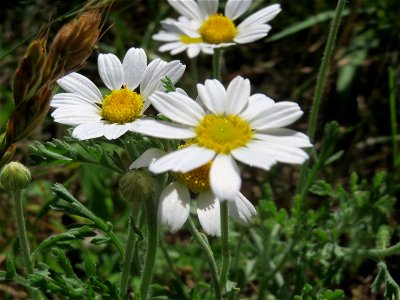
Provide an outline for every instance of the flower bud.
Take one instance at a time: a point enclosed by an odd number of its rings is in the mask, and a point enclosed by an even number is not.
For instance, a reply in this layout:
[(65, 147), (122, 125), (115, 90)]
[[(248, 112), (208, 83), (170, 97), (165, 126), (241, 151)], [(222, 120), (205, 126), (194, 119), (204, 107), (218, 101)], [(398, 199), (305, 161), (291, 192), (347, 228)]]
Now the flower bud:
[(123, 198), (128, 201), (132, 202), (134, 201), (147, 200), (152, 196), (154, 192), (154, 188), (156, 183), (153, 175), (146, 170), (131, 170), (122, 176), (119, 182), (119, 188)]
[(12, 191), (22, 190), (22, 189), (26, 188), (31, 180), (31, 174), (28, 168), (22, 164), (18, 162), (11, 162), (5, 165), (0, 175), (0, 179), (1, 183), (7, 190)]

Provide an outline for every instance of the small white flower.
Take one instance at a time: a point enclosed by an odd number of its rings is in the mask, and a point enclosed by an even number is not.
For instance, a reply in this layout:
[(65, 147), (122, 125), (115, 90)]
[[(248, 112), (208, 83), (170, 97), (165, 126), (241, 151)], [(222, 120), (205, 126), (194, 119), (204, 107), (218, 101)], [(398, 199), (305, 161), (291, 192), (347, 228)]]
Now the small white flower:
[[(159, 224), (164, 224), (168, 225), (171, 232), (175, 232), (181, 228), (189, 217), (191, 198), (191, 192), (197, 195), (196, 201), (197, 203), (197, 213), (201, 226), (207, 234), (214, 236), (220, 236), (221, 232), (220, 217), (220, 201), (212, 192), (209, 185), (209, 172), (212, 162), (207, 163), (187, 173), (175, 173), (176, 180), (169, 184), (165, 188), (161, 193), (158, 208), (158, 216)], [(249, 223), (251, 219), (256, 213), (255, 208), (244, 195), (238, 192), (233, 201), (229, 201), (229, 215), (237, 222), (245, 225)], [(150, 166), (166, 153), (160, 149), (152, 148), (144, 152), (129, 168), (134, 169)]]
[(197, 84), (199, 100), (203, 103), (207, 110), (190, 98), (178, 92), (156, 92), (149, 98), (153, 106), (161, 113), (176, 123), (171, 123), (148, 119), (141, 119), (136, 127), (135, 131), (152, 136), (161, 138), (193, 140), (191, 145), (168, 154), (154, 162), (149, 168), (153, 173), (161, 173), (169, 170), (185, 173), (197, 168), (212, 160), (214, 160), (210, 170), (210, 185), (213, 192), (220, 200), (234, 200), (241, 188), (241, 178), (236, 160), (249, 165), (269, 170), (271, 166), (277, 162), (283, 162), (297, 164), (303, 163), (308, 157), (307, 153), (300, 148), (311, 146), (309, 139), (306, 135), (290, 129), (282, 128), (296, 121), (303, 113), (297, 103), (285, 101), (276, 103), (271, 99), (262, 94), (250, 95), (250, 81), (239, 76), (231, 81), (227, 89), (217, 80), (206, 80), (204, 84)]
[[(51, 114), (56, 122), (68, 125), (76, 126), (73, 131), (73, 136), (82, 140), (104, 136), (108, 139), (116, 139), (129, 130), (134, 130), (136, 122), (150, 105), (149, 97), (153, 92), (163, 90), (163, 85), (160, 80), (167, 75), (173, 83), (178, 81), (186, 68), (179, 61), (165, 62), (160, 59), (156, 59), (147, 66), (147, 57), (143, 49), (131, 48), (127, 52), (122, 62), (113, 54), (100, 54), (98, 58), (99, 75), (106, 86), (111, 91), (104, 97), (94, 83), (86, 77), (77, 73), (72, 73), (56, 81), (67, 92), (55, 94), (51, 102), (51, 106), (57, 109)], [(140, 91), (134, 92), (140, 84)]]
[(264, 38), (272, 27), (266, 23), (273, 19), (281, 10), (280, 4), (274, 4), (264, 8), (252, 14), (245, 19), (240, 24), (236, 25), (234, 21), (244, 14), (249, 8), (253, 0), (228, 0), (225, 7), (224, 14), (217, 13), (219, 4), (219, 0), (168, 0), (171, 6), (182, 15), (192, 20), (189, 25), (179, 23), (179, 28), (182, 33), (194, 39), (201, 39), (205, 43), (211, 44), (215, 47), (222, 47), (237, 44), (246, 44)]
[(186, 51), (189, 58), (193, 58), (199, 55), (201, 52), (207, 54), (212, 55), (214, 51), (213, 47), (203, 42), (201, 38), (192, 38), (186, 35), (179, 29), (181, 24), (188, 26), (196, 26), (196, 22), (191, 21), (187, 18), (182, 16), (178, 18), (178, 21), (171, 19), (167, 19), (161, 22), (164, 29), (151, 37), (155, 40), (160, 41), (165, 43), (164, 45), (160, 46), (158, 50), (161, 52), (170, 52), (171, 55), (175, 55), (180, 53)]

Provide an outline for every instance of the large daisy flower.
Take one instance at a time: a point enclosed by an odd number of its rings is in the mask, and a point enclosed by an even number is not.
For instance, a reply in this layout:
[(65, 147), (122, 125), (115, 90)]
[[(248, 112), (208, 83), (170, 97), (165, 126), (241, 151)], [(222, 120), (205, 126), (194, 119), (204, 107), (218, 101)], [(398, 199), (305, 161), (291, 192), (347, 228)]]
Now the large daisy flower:
[(159, 58), (147, 65), (147, 57), (143, 49), (129, 48), (122, 62), (113, 54), (100, 54), (98, 58), (99, 75), (110, 92), (104, 96), (92, 81), (86, 77), (77, 73), (72, 73), (56, 81), (67, 92), (55, 94), (51, 102), (51, 106), (57, 109), (51, 114), (56, 122), (68, 125), (76, 126), (73, 131), (73, 136), (82, 140), (104, 136), (108, 139), (116, 139), (129, 130), (134, 130), (137, 121), (150, 104), (149, 97), (153, 92), (163, 90), (163, 84), (160, 80), (168, 76), (174, 84), (179, 80), (186, 68), (179, 61), (165, 62)]
[(178, 18), (178, 21), (171, 19), (167, 19), (162, 22), (163, 30), (152, 36), (153, 39), (159, 41), (164, 42), (164, 45), (160, 46), (158, 50), (161, 52), (170, 52), (171, 55), (175, 55), (180, 53), (186, 51), (189, 58), (193, 58), (199, 55), (201, 52), (207, 54), (212, 55), (214, 51), (212, 46), (208, 44), (203, 42), (201, 38), (192, 38), (184, 34), (180, 29), (180, 24), (183, 24), (185, 26), (197, 26), (197, 22), (192, 21), (185, 17), (183, 16)]
[[(191, 200), (191, 194), (196, 195), (197, 213), (201, 226), (207, 234), (214, 236), (220, 236), (221, 231), (220, 218), (220, 203), (217, 197), (212, 193), (209, 183), (209, 173), (212, 162), (211, 161), (191, 171), (184, 173), (174, 173), (176, 180), (167, 185), (161, 193), (158, 208), (158, 216), (159, 224), (164, 224), (168, 225), (171, 232), (175, 232), (183, 226), (189, 216)], [(250, 202), (240, 191), (235, 197), (234, 200), (229, 202), (229, 214), (236, 222), (246, 225), (256, 213), (254, 206)], [(142, 154), (129, 168), (134, 169), (151, 166), (158, 159), (166, 154), (161, 149), (151, 148)]]
[(192, 0), (168, 0), (171, 6), (183, 16), (189, 18), (192, 22), (188, 25), (180, 23), (178, 26), (183, 33), (192, 39), (200, 39), (205, 43), (211, 44), (217, 47), (228, 46), (234, 44), (246, 44), (260, 39), (266, 36), (272, 27), (266, 23), (274, 18), (281, 10), (279, 3), (271, 5), (252, 14), (236, 26), (234, 21), (244, 14), (249, 8), (253, 0), (229, 0), (226, 4), (224, 14), (217, 13), (219, 0), (196, 1)]
[(149, 170), (155, 173), (161, 173), (169, 170), (185, 173), (197, 168), (213, 160), (210, 172), (210, 186), (215, 195), (221, 200), (234, 200), (241, 187), (241, 178), (236, 160), (246, 164), (268, 170), (277, 162), (300, 164), (304, 162), (308, 157), (307, 153), (300, 148), (311, 146), (309, 139), (306, 135), (296, 131), (284, 128), (298, 119), (303, 113), (297, 103), (285, 101), (276, 102), (262, 94), (250, 95), (250, 81), (239, 76), (231, 81), (227, 89), (217, 80), (206, 80), (204, 84), (197, 84), (199, 99), (204, 105), (206, 110), (194, 100), (178, 92), (163, 93), (158, 91), (149, 98), (153, 106), (161, 113), (176, 123), (171, 123), (148, 119), (141, 120), (135, 131), (155, 137), (174, 139), (193, 139), (193, 143), (189, 146), (167, 154), (149, 166)]

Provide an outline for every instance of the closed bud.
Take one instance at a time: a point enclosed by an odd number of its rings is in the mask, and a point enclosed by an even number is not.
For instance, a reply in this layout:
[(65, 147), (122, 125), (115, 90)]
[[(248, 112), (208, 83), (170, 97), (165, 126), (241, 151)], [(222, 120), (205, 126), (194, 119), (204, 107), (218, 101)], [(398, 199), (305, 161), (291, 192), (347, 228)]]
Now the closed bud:
[(10, 191), (16, 191), (21, 190), (27, 187), (31, 180), (31, 174), (28, 168), (22, 164), (18, 162), (11, 162), (5, 165), (0, 175), (0, 181), (4, 188)]
[(146, 170), (131, 170), (122, 176), (119, 182), (119, 188), (122, 195), (124, 199), (131, 202), (143, 200), (148, 200), (152, 196), (154, 192), (154, 188), (156, 184), (155, 180), (152, 174)]

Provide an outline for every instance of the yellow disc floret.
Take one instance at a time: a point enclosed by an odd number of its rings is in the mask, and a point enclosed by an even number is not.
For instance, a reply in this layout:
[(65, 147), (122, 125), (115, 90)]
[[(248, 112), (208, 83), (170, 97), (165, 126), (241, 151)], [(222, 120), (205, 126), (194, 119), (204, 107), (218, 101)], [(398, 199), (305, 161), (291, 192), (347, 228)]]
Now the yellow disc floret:
[(119, 90), (112, 90), (111, 94), (107, 95), (103, 100), (102, 107), (102, 117), (107, 121), (111, 123), (123, 124), (131, 122), (138, 118), (140, 114), (143, 107), (143, 103), (142, 96), (124, 87)]
[(232, 150), (245, 145), (248, 141), (252, 139), (253, 134), (250, 125), (238, 115), (229, 115), (225, 116), (219, 115), (206, 115), (197, 127), (195, 128), (197, 137), (196, 138), (198, 145), (214, 150), (219, 153), (227, 154)]
[(188, 36), (184, 35), (180, 35), (179, 37), (181, 42), (185, 44), (193, 44), (200, 43), (202, 42), (202, 38), (195, 38)]
[(216, 14), (209, 17), (204, 21), (199, 30), (203, 40), (207, 43), (212, 44), (216, 44), (232, 42), (237, 33), (237, 29), (235, 25), (231, 19), (227, 17), (220, 14)]
[(199, 193), (209, 188), (210, 187), (209, 182), (209, 174), (212, 163), (212, 161), (211, 161), (206, 164), (189, 172), (185, 173), (175, 173), (175, 176), (186, 185), (189, 190), (195, 193)]

